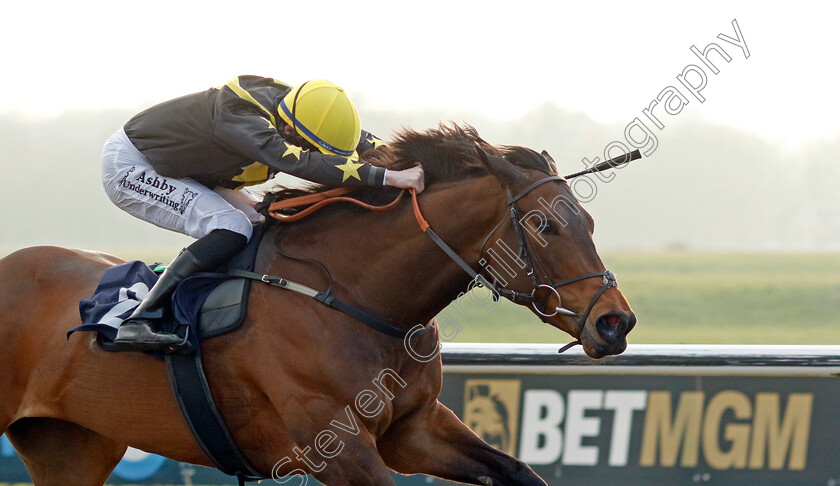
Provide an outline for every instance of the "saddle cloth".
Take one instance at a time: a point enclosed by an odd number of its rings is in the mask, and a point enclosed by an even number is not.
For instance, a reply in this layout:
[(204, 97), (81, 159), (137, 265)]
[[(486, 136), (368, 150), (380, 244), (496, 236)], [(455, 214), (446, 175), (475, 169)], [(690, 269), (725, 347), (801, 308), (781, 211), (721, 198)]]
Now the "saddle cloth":
[[(190, 339), (196, 345), (202, 340), (227, 333), (240, 328), (247, 314), (247, 302), (251, 280), (232, 276), (223, 272), (217, 273), (198, 273), (185, 278), (178, 286), (171, 299), (171, 308), (163, 322), (163, 330), (183, 333), (182, 326), (188, 326)], [(99, 333), (99, 341), (107, 350), (107, 344), (112, 341), (121, 323), (128, 318), (158, 278), (158, 274), (144, 262), (135, 260), (111, 267), (105, 272), (92, 296), (80, 301), (79, 307), (82, 324), (70, 330), (67, 335), (77, 331), (93, 331)], [(226, 269), (252, 270), (258, 246), (264, 231), (257, 231), (263, 226), (258, 226), (247, 247), (226, 265)]]

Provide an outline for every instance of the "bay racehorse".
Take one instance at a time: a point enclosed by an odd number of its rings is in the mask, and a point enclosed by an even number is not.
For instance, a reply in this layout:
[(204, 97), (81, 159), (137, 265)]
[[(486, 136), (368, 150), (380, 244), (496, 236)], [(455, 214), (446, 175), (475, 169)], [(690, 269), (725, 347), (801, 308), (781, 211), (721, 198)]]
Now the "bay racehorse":
[[(251, 292), (248, 318), (239, 330), (203, 343), (203, 364), (217, 406), (241, 452), (262, 475), (289, 478), (306, 471), (328, 485), (393, 485), (390, 472), (424, 473), (473, 485), (545, 485), (527, 465), (487, 445), (438, 400), (442, 379), (441, 359), (434, 355), (439, 339), (436, 328), (413, 340), (410, 353), (404, 341), (377, 331), (308, 297), (266, 285), (255, 285)], [(195, 442), (171, 394), (164, 363), (147, 354), (103, 352), (90, 333), (64, 334), (79, 323), (78, 302), (91, 295), (104, 271), (121, 260), (101, 253), (37, 246), (18, 251), (0, 261), (0, 425), (23, 460), (36, 485), (102, 485), (129, 446), (184, 462), (212, 466)], [(521, 147), (495, 147), (483, 142), (473, 130), (453, 126), (422, 133), (406, 131), (388, 148), (373, 152), (372, 162), (398, 168), (420, 161), (427, 175), (427, 189), (418, 199), (422, 214), (443, 241), (503, 296), (532, 307), (540, 319), (580, 340), (587, 355), (595, 358), (622, 352), (636, 318), (597, 254), (592, 239), (593, 219), (577, 202), (549, 157)], [(420, 230), (409, 199), (387, 212), (365, 212), (335, 205), (295, 224), (274, 224), (265, 234), (257, 256), (256, 269), (316, 288), (331, 287), (335, 296), (406, 330), (430, 321), (474, 279)], [(379, 199), (395, 196), (382, 188), (361, 190), (357, 197)]]

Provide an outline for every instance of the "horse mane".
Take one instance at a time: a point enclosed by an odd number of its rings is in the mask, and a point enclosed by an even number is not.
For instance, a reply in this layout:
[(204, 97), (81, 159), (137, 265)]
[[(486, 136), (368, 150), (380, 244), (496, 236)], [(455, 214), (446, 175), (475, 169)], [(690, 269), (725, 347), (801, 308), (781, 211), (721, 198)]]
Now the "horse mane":
[[(487, 175), (491, 172), (479, 157), (475, 147), (478, 147), (489, 155), (501, 158), (511, 164), (511, 171), (517, 168), (532, 169), (551, 175), (558, 175), (557, 169), (551, 160), (530, 149), (518, 146), (492, 145), (481, 138), (474, 127), (468, 125), (462, 126), (452, 123), (447, 125), (442, 123), (438, 128), (420, 132), (406, 127), (397, 133), (393, 142), (360, 154), (361, 161), (392, 170), (404, 170), (420, 162), (424, 170), (427, 187), (440, 182), (455, 181)], [(393, 199), (396, 190), (392, 188), (370, 187), (355, 192), (353, 196), (368, 202), (373, 202)], [(302, 189), (285, 189), (273, 194), (273, 200), (282, 200), (323, 191), (330, 188), (322, 185), (315, 185)]]
[(480, 159), (476, 151), (476, 145), (489, 154), (501, 157), (517, 167), (539, 170), (549, 175), (556, 175), (557, 171), (551, 162), (533, 150), (518, 146), (495, 146), (482, 139), (474, 127), (467, 125), (463, 127), (453, 123), (448, 125), (440, 124), (438, 128), (420, 132), (407, 128), (398, 133), (392, 143), (379, 149), (366, 152), (360, 157), (365, 162), (395, 170), (406, 169), (419, 162), (423, 167), (428, 184), (445, 181), (457, 180), (490, 173)]

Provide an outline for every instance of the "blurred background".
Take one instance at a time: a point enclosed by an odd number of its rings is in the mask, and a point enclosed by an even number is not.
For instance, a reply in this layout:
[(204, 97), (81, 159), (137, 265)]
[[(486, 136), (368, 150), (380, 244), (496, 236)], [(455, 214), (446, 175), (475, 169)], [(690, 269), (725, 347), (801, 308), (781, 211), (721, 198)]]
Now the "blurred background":
[[(800, 1), (794, 11), (758, 2), (709, 2), (686, 8), (667, 2), (281, 2), (18, 2), (5, 6), (0, 33), (4, 77), (0, 78), (0, 256), (29, 245), (55, 245), (102, 250), (129, 259), (168, 261), (189, 239), (133, 219), (113, 206), (102, 190), (99, 176), (100, 150), (107, 137), (138, 111), (164, 100), (219, 85), (238, 74), (260, 74), (295, 84), (314, 78), (327, 78), (348, 89), (359, 109), (364, 127), (386, 139), (405, 126), (422, 130), (449, 121), (472, 124), (487, 141), (549, 150), (565, 174), (586, 168), (582, 159), (602, 158), (609, 143), (638, 144), (647, 156), (603, 180), (592, 176), (594, 191), (584, 205), (596, 220), (596, 242), (607, 267), (613, 270), (640, 319), (630, 343), (801, 343), (840, 344), (840, 173), (840, 122), (838, 118), (836, 4)], [(466, 304), (452, 336), (456, 341), (562, 341), (569, 339), (513, 305), (490, 308)], [(701, 103), (676, 77), (692, 64), (706, 74)], [(685, 99), (673, 115), (653, 102), (672, 86)], [(730, 57), (729, 63), (714, 51), (707, 56), (720, 72), (714, 74), (690, 49), (702, 50), (714, 42)], [(701, 84), (697, 72), (686, 74), (686, 82)], [(628, 132), (626, 127), (637, 119), (646, 125)], [(742, 48), (718, 36), (741, 39)], [(661, 128), (645, 115), (654, 113)]]

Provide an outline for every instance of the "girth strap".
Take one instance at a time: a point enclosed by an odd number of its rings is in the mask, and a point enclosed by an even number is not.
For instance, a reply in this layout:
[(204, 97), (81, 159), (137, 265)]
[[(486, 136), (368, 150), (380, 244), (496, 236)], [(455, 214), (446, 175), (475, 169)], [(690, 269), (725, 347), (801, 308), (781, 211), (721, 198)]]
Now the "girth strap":
[(165, 358), (170, 379), (179, 407), (194, 437), (204, 453), (218, 469), (229, 475), (236, 476), (241, 485), (246, 481), (257, 481), (265, 478), (244, 457), (235, 443), (215, 405), (202, 365), (200, 351), (193, 354), (167, 354)]

